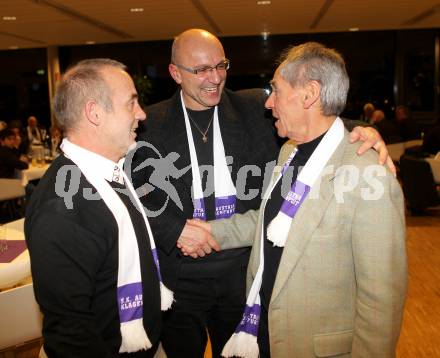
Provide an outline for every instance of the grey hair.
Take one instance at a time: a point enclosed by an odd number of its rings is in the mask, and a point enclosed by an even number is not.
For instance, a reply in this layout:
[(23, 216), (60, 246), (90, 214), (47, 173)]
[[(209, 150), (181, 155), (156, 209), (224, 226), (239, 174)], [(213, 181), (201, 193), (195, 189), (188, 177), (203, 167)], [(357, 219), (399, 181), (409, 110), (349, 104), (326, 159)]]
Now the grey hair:
[(86, 102), (92, 99), (102, 106), (107, 112), (111, 112), (113, 109), (110, 90), (101, 72), (103, 68), (108, 66), (117, 68), (126, 71), (126, 66), (118, 61), (102, 58), (90, 59), (81, 61), (66, 71), (57, 87), (53, 102), (53, 109), (58, 123), (63, 130), (67, 132), (75, 128), (79, 121)]
[(349, 86), (349, 80), (344, 61), (342, 57), (336, 50), (328, 48), (321, 44), (314, 42), (313, 41), (289, 48), (281, 57), (280, 72), (282, 77), (293, 87), (297, 85), (303, 86), (311, 81), (316, 81), (321, 85), (320, 93), (321, 111), (326, 116), (338, 115), (344, 110), (346, 103)]

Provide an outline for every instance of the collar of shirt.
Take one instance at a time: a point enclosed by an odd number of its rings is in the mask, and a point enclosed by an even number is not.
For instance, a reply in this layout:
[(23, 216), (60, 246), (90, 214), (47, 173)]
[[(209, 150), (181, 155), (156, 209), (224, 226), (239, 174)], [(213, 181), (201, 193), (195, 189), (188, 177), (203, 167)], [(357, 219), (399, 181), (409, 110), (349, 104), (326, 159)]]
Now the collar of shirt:
[[(61, 145), (61, 150), (66, 145), (70, 147), (70, 150), (77, 152), (84, 160), (90, 163), (93, 163), (93, 165), (97, 170), (97, 172), (102, 173), (103, 178), (110, 182), (114, 181), (120, 184), (124, 184), (124, 180), (122, 174), (125, 157), (121, 159), (116, 163), (94, 152), (90, 151), (71, 142), (65, 137)], [(68, 157), (65, 153), (63, 154)]]

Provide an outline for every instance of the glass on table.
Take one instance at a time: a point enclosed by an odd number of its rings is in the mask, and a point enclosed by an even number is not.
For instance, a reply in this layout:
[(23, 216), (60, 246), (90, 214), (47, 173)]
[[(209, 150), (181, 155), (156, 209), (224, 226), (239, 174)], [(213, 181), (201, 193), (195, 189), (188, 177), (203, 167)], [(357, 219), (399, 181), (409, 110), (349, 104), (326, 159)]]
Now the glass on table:
[(7, 233), (7, 227), (4, 225), (0, 224), (0, 254), (7, 251), (8, 250)]

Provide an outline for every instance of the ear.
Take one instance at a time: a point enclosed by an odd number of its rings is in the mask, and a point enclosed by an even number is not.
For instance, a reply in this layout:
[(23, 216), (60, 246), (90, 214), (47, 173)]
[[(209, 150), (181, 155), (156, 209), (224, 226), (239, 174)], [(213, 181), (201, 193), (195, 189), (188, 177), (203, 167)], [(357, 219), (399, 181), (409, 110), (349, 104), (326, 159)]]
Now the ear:
[(313, 81), (308, 82), (304, 88), (303, 99), (303, 104), (305, 109), (308, 109), (314, 105), (320, 98), (320, 91), (321, 87), (319, 83), (317, 81), (311, 80)]
[(181, 79), (180, 72), (176, 65), (172, 64), (169, 64), (168, 68), (171, 76), (175, 81), (177, 84), (181, 84), (182, 80)]
[(93, 100), (88, 100), (85, 105), (85, 115), (89, 123), (90, 123), (95, 126), (99, 126), (100, 125), (101, 115), (100, 117), (101, 111), (101, 107)]

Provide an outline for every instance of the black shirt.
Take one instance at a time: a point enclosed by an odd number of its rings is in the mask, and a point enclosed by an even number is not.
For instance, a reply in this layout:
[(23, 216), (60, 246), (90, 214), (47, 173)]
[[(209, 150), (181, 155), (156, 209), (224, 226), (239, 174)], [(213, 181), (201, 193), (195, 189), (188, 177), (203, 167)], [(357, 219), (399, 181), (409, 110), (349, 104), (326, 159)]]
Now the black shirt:
[[(264, 214), (264, 268), (261, 289), (260, 288), (261, 310), (258, 337), (258, 342), (260, 350), (260, 358), (270, 357), (268, 326), (268, 310), (272, 292), (276, 277), (280, 261), (283, 251), (283, 247), (274, 246), (267, 238), (267, 228), (270, 222), (275, 218), (279, 211), (287, 193), (296, 179), (298, 174), (298, 170), (304, 166), (326, 133), (309, 142), (297, 146), (298, 150), (296, 154), (282, 178), (276, 184), (266, 204)], [(283, 178), (290, 178), (289, 172), (292, 173), (290, 182), (286, 185), (282, 186)]]
[[(213, 154), (213, 123), (214, 107), (209, 109), (200, 111), (195, 111), (187, 108), (187, 113), (190, 119), (189, 121), (191, 126), (194, 144), (197, 156), (197, 159), (199, 167), (204, 166), (209, 166), (212, 170), (214, 161)], [(207, 220), (215, 220), (215, 199), (213, 190), (214, 188), (214, 184), (213, 169), (210, 174), (205, 170), (201, 177), (201, 183), (203, 192), (206, 193), (207, 187), (210, 191), (210, 195), (205, 196), (204, 200), (206, 216)], [(206, 134), (208, 139), (207, 143), (203, 142), (201, 131), (204, 133), (208, 127), (209, 124), (209, 128)], [(198, 129), (194, 123), (197, 123)]]
[[(199, 168), (204, 169), (201, 175), (201, 183), (204, 196), (204, 200), (206, 220), (215, 220), (215, 206), (214, 169), (214, 129), (213, 131), (214, 123), (214, 107), (205, 110), (197, 111), (186, 108), (191, 126), (194, 144), (197, 156)], [(195, 260), (190, 257), (183, 257), (184, 263), (190, 263), (193, 268), (185, 267), (185, 273), (189, 275), (208, 276), (219, 273), (217, 265), (213, 265), (198, 267), (207, 262), (230, 260), (243, 255), (243, 259), (238, 262), (247, 262), (248, 248), (239, 248), (231, 250), (223, 250), (219, 252), (214, 251), (210, 254)], [(202, 135), (206, 130), (207, 142), (205, 143)]]

